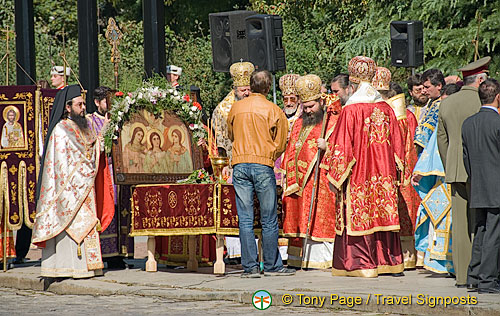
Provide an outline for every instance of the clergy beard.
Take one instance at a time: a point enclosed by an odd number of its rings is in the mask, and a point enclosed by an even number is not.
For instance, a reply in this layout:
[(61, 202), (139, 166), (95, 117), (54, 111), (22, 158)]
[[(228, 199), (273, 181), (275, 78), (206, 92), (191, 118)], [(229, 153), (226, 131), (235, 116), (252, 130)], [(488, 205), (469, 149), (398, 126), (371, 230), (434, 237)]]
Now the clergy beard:
[(78, 114), (73, 111), (73, 109), (71, 109), (70, 114), (70, 119), (74, 122), (75, 122), (78, 127), (83, 131), (87, 130), (88, 128), (88, 122), (85, 116), (78, 115)]
[(234, 96), (235, 101), (239, 101), (243, 99), (245, 97), (240, 97), (240, 95), (236, 92), (235, 91)]
[(293, 109), (294, 108), (285, 108), (284, 111), (287, 118), (289, 118), (293, 116), (294, 116), (297, 111), (297, 108)]
[(324, 111), (321, 107), (317, 112), (307, 113), (304, 112), (303, 115), (303, 125), (306, 126), (312, 126), (322, 122), (324, 113)]

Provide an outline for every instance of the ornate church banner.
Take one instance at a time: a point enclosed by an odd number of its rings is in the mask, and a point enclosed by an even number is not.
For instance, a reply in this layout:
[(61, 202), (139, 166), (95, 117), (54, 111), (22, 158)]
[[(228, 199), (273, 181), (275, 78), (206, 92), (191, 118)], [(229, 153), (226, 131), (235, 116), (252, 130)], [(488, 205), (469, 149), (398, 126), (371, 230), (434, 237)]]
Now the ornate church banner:
[(45, 134), (48, 124), (49, 114), (55, 94), (57, 90), (47, 89), (37, 90), (37, 86), (0, 86), (0, 125), (1, 129), (0, 138), (0, 200), (2, 200), (0, 210), (6, 210), (8, 214), (8, 228), (14, 230), (21, 228), (23, 221), (30, 229), (33, 225), (36, 211), (35, 198), (36, 183), (39, 169), (39, 155), (45, 129)]
[(41, 121), (40, 128), (40, 133), (41, 137), (39, 137), (40, 144), (44, 144), (46, 135), (48, 130), (50, 114), (55, 97), (55, 96), (59, 90), (57, 89), (41, 89), (40, 102), (40, 123)]
[(0, 167), (1, 187), (4, 203), (3, 207), (7, 209), (9, 229), (18, 230), (24, 221), (28, 227), (32, 227), (35, 216), (35, 199), (36, 177), (38, 168), (36, 131), (38, 126), (36, 118), (36, 106), (35, 102), (36, 86), (1, 86), (0, 91), (0, 121), (1, 131), (0, 158), (2, 162)]

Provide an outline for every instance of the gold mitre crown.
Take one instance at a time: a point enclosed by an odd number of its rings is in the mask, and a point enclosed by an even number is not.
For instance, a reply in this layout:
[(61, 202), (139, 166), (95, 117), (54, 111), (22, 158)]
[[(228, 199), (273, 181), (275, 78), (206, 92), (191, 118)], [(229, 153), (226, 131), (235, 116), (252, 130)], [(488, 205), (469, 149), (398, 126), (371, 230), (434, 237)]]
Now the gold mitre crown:
[(321, 97), (322, 93), (321, 92), (321, 88), (322, 82), (320, 77), (316, 75), (310, 74), (308, 75), (302, 76), (297, 79), (295, 83), (295, 87), (296, 91), (300, 98), (301, 102), (306, 102), (316, 100)]
[(232, 64), (230, 67), (230, 73), (233, 79), (233, 86), (236, 87), (249, 86), (250, 84), (250, 78), (255, 69), (253, 64), (249, 62), (239, 62)]
[(297, 95), (297, 92), (295, 88), (295, 84), (297, 80), (300, 76), (296, 74), (286, 74), (281, 77), (279, 81), (279, 86), (283, 96), (292, 95)]
[(377, 67), (376, 70), (375, 74), (373, 77), (372, 82), (372, 86), (377, 90), (390, 90), (391, 73), (390, 70), (384, 67)]
[(374, 60), (368, 57), (362, 56), (356, 56), (349, 61), (348, 68), (349, 76), (349, 80), (354, 83), (359, 83), (363, 81), (371, 83), (372, 79), (375, 74), (376, 70), (376, 64)]

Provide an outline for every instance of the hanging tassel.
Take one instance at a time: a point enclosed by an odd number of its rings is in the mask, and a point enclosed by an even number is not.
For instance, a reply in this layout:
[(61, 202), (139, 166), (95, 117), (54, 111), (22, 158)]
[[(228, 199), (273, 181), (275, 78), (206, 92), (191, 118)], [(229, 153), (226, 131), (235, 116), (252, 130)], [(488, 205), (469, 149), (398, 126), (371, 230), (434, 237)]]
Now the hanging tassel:
[(97, 232), (101, 232), (102, 230), (102, 228), (100, 220), (98, 218), (98, 221), (96, 225), (96, 228)]
[(82, 256), (81, 250), (81, 246), (82, 245), (78, 244), (77, 252), (77, 256), (80, 257)]

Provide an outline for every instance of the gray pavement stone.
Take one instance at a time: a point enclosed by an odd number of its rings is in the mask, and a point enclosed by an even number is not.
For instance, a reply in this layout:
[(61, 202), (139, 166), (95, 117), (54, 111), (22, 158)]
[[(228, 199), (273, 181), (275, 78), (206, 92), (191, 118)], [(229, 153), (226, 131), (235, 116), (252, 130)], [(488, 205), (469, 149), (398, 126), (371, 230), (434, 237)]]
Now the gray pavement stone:
[(5, 287), (24, 290), (46, 291), (60, 295), (89, 295), (102, 297), (125, 296), (138, 296), (154, 300), (184, 302), (209, 302), (216, 301), (239, 305), (250, 306), (253, 292), (263, 289), (269, 291), (273, 298), (273, 307), (285, 309), (295, 308), (306, 313), (331, 312), (341, 310), (366, 313), (388, 313), (418, 315), (500, 315), (500, 295), (483, 294), (455, 288), (453, 279), (421, 270), (406, 271), (404, 277), (396, 278), (389, 276), (382, 276), (372, 279), (341, 277), (332, 277), (330, 271), (317, 270), (307, 271), (297, 271), (296, 276), (278, 277), (263, 277), (259, 279), (240, 279), (241, 266), (227, 266), (228, 273), (223, 276), (212, 275), (212, 268), (200, 268), (197, 273), (188, 272), (184, 269), (168, 269), (162, 266), (157, 273), (149, 273), (141, 270), (144, 260), (134, 260), (135, 269), (106, 271), (104, 276), (91, 279), (79, 280), (67, 279), (50, 283), (39, 278), (40, 267), (32, 266), (16, 268), (0, 274), (0, 287)]

